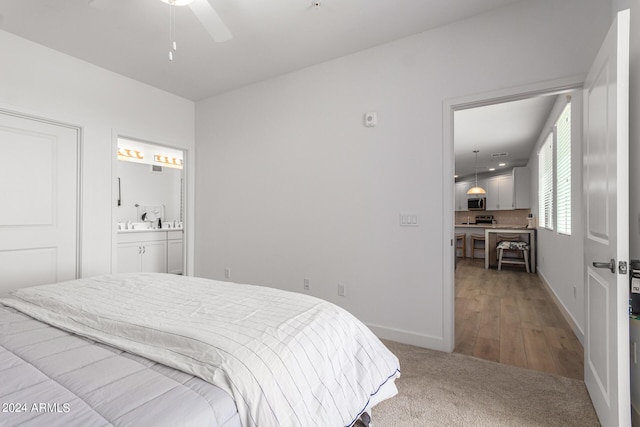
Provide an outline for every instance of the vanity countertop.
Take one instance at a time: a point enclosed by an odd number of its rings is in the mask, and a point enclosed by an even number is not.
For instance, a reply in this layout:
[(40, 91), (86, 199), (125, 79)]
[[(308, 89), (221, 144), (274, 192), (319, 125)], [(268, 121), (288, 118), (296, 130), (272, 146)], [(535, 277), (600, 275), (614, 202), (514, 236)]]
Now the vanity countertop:
[(152, 232), (157, 232), (178, 231), (183, 231), (183, 228), (158, 228), (154, 229), (136, 229), (118, 230), (118, 233), (122, 233), (126, 234), (131, 233)]
[(118, 233), (128, 233), (151, 232), (181, 231), (183, 230), (183, 222), (168, 221), (170, 222), (163, 222), (163, 227), (157, 227), (157, 223), (143, 222), (117, 222), (117, 229)]

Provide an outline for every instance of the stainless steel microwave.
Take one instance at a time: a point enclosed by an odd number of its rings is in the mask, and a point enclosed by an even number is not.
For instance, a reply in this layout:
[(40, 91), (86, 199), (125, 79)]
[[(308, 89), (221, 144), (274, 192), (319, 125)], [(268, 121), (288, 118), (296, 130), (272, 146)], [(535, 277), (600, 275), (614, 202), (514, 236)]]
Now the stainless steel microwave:
[(475, 211), (480, 210), (484, 211), (485, 210), (486, 202), (486, 198), (482, 197), (483, 198), (469, 198), (468, 201), (468, 210), (473, 210)]

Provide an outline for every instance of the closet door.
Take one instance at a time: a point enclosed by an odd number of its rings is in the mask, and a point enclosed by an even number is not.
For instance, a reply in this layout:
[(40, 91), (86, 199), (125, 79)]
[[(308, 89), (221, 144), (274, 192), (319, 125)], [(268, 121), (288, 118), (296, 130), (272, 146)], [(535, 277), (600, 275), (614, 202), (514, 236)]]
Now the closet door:
[(78, 129), (0, 110), (0, 154), (3, 160), (0, 169), (0, 294), (22, 287), (74, 279), (78, 273), (78, 152), (79, 138)]

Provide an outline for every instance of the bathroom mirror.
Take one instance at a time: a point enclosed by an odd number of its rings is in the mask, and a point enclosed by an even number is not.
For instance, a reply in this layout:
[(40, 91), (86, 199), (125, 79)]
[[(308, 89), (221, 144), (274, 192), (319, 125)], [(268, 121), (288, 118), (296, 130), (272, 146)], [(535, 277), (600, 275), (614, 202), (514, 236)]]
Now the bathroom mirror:
[(183, 195), (183, 184), (182, 151), (161, 146), (137, 141), (118, 138), (118, 148), (117, 175), (119, 183), (117, 218), (117, 223), (134, 223), (143, 222), (164, 225), (171, 227), (183, 222), (183, 211), (182, 207)]

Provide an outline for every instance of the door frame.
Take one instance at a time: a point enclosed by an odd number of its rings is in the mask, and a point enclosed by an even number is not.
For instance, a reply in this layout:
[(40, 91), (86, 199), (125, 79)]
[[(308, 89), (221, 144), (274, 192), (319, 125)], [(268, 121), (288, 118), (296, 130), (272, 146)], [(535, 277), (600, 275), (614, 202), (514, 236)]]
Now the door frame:
[(111, 245), (112, 249), (111, 254), (111, 274), (117, 273), (117, 255), (118, 237), (117, 214), (118, 185), (117, 178), (117, 166), (118, 138), (124, 138), (140, 142), (182, 151), (183, 155), (182, 193), (183, 199), (183, 275), (188, 276), (193, 274), (193, 258), (191, 255), (192, 232), (193, 228), (192, 205), (190, 178), (193, 172), (192, 150), (171, 142), (163, 141), (159, 138), (147, 137), (139, 137), (140, 134), (135, 132), (112, 129), (111, 162), (112, 191), (111, 204), (111, 228), (112, 232)]
[(455, 345), (455, 255), (455, 211), (454, 182), (453, 178), (455, 171), (454, 144), (454, 115), (456, 111), (514, 101), (540, 96), (559, 94), (582, 88), (586, 73), (570, 77), (542, 82), (456, 98), (444, 99), (443, 104), (443, 220), (442, 249), (443, 269), (442, 273), (444, 282), (443, 297), (443, 346), (446, 351), (453, 352)]
[(76, 135), (76, 220), (76, 252), (75, 259), (76, 263), (75, 274), (75, 279), (82, 278), (82, 240), (83, 218), (82, 176), (83, 176), (82, 164), (83, 152), (83, 127), (75, 124), (60, 121), (34, 114), (22, 112), (0, 106), (0, 113), (28, 120), (31, 120), (56, 126), (67, 128), (75, 131)]

